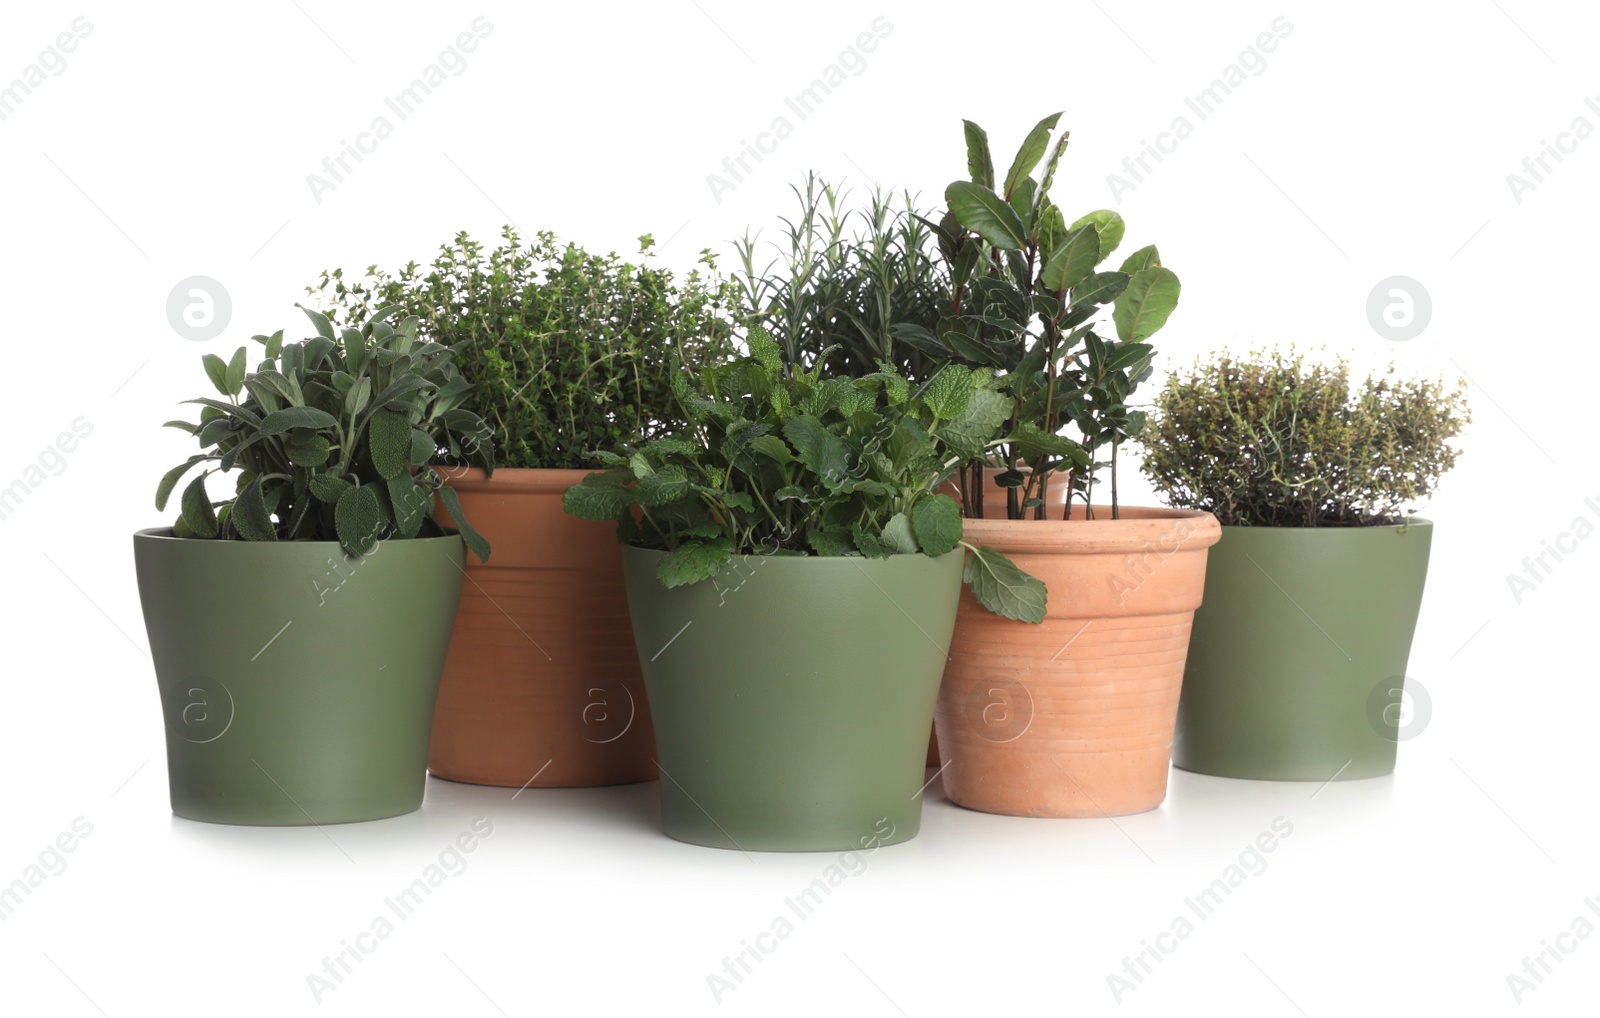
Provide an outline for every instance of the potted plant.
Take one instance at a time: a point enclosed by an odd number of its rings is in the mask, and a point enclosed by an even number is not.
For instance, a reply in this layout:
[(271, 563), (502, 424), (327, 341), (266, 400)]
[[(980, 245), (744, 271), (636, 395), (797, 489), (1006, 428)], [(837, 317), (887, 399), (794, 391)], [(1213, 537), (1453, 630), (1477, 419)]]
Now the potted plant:
[[(493, 470), (453, 458), (442, 467), (477, 526), (497, 547), (493, 563), (469, 564), (435, 718), (429, 764), (434, 775), (458, 781), (514, 787), (592, 786), (651, 780), (656, 776), (649, 712), (627, 613), (620, 549), (609, 527), (563, 514), (560, 496), (594, 466), (593, 450), (647, 440), (674, 425), (673, 375), (730, 355), (732, 284), (716, 281), (714, 258), (702, 256), (713, 277), (694, 272), (680, 282), (668, 271), (562, 245), (547, 231), (527, 245), (508, 227), (492, 251), (462, 234), (443, 248), (430, 269), (409, 265), (395, 275), (370, 269), (364, 281), (348, 283), (340, 272), (325, 273), (318, 290), (355, 322), (372, 306), (396, 302), (421, 319), (421, 333), (453, 350), (463, 375), (477, 387), (464, 405), (487, 421), (494, 437)], [(640, 238), (646, 256), (654, 241)]]
[[(337, 336), (325, 316), (308, 311), (318, 335), (285, 345), (282, 332), (260, 337), (266, 358), (248, 374), (244, 347), (228, 361), (206, 354), (203, 363), (221, 398), (202, 398), (199, 423), (168, 422), (196, 437), (201, 451), (167, 473), (157, 487), (156, 508), (162, 511), (183, 477), (202, 468), (184, 488), (175, 526), (138, 532), (133, 540), (139, 587), (165, 722), (172, 809), (179, 816), (208, 822), (271, 825), (326, 824), (379, 818), (414, 811), (423, 799), (428, 734), (439, 678), (456, 610), (465, 541), (481, 560), (489, 557), (488, 545), (454, 512), (462, 535), (445, 530), (431, 512), (436, 496), (457, 507), (454, 493), (428, 465), (442, 447), (463, 455), (489, 453), (482, 420), (460, 406), (471, 390), (452, 366), (449, 350), (417, 338), (417, 321), (387, 307)], [(239, 472), (232, 497), (215, 503), (207, 489), (211, 475)]]
[(1395, 767), (1400, 706), (1412, 636), (1420, 609), (1433, 530), (1431, 522), (1409, 515), (1411, 505), (1431, 492), (1459, 455), (1450, 442), (1470, 419), (1464, 387), (1396, 377), (1393, 369), (1352, 386), (1347, 363), (1307, 364), (1302, 356), (1277, 353), (1203, 362), (1164, 386), (1145, 434), (1144, 472), (1169, 504), (1216, 514), (1224, 536), (1210, 556), (1203, 606), (1196, 614), (1181, 701), (1174, 764), (1188, 770), (1231, 777), (1325, 781), (1386, 775)]
[[(1204, 512), (1123, 507), (1115, 475), (1120, 446), (1144, 427), (1144, 416), (1127, 402), (1151, 370), (1152, 338), (1176, 307), (1181, 285), (1152, 244), (1128, 255), (1115, 270), (1101, 266), (1122, 241), (1126, 225), (1115, 211), (1095, 210), (1069, 223), (1050, 193), (1069, 135), (1050, 141), (1059, 113), (1033, 127), (1003, 177), (996, 175), (985, 131), (965, 122), (968, 178), (950, 184), (936, 238), (950, 266), (950, 294), (943, 316), (923, 343), (946, 360), (971, 366), (993, 380), (982, 388), (997, 423), (984, 455), (963, 462), (962, 506), (971, 539), (1005, 554), (1049, 588), (1049, 608), (1040, 628), (1022, 627), (963, 598), (936, 714), (937, 741), (949, 764), (942, 775), (951, 800), (969, 808), (1015, 815), (1070, 817), (1117, 815), (1155, 808), (1165, 797), (1171, 740), (1192, 613), (1200, 601), (1207, 549), (1218, 537), (1217, 523)], [(1097, 477), (1109, 472), (1109, 506), (1096, 505)]]
[(893, 370), (833, 380), (786, 366), (772, 337), (757, 327), (747, 337), (752, 355), (676, 383), (688, 426), (679, 433), (609, 453), (609, 467), (567, 490), (566, 511), (584, 519), (614, 522), (624, 547), (629, 605), (657, 733), (664, 831), (674, 839), (714, 847), (773, 850), (848, 849), (907, 840), (919, 830), (926, 738), (964, 576), (976, 600), (1011, 618), (1038, 618), (1043, 612), (1043, 587), (993, 550), (966, 543), (957, 502), (936, 490), (957, 463), (980, 452), (993, 425), (976, 395), (983, 380), (965, 367), (951, 364), (917, 388)]

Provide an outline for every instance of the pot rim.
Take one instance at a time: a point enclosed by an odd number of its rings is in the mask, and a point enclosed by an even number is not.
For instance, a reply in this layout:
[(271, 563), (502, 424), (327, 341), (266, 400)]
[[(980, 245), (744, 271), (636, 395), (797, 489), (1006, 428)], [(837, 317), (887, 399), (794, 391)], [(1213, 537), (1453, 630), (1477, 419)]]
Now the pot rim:
[(1403, 530), (1413, 527), (1434, 527), (1434, 521), (1420, 516), (1409, 516), (1398, 522), (1369, 524), (1352, 526), (1278, 526), (1227, 524), (1220, 524), (1225, 532), (1239, 532), (1243, 531), (1266, 532), (1314, 533), (1326, 532), (1337, 533), (1369, 532), (1388, 530)]
[(1222, 534), (1221, 526), (1210, 512), (1159, 507), (1129, 506), (1121, 507), (1141, 512), (1140, 518), (1110, 519), (1108, 507), (1095, 506), (1097, 512), (1103, 508), (1108, 515), (1091, 520), (1080, 518), (1060, 520), (963, 519), (964, 540), (974, 544), (990, 544), (1003, 553), (1042, 554), (1084, 554), (1141, 552), (1171, 541), (1175, 532), (1181, 530), (1174, 551), (1201, 551), (1217, 543)]
[(564, 493), (567, 488), (582, 481), (589, 474), (599, 472), (599, 468), (524, 468), (496, 467), (491, 476), (483, 468), (455, 465), (431, 464), (432, 468), (459, 491), (478, 493), (484, 492), (505, 493), (523, 492), (543, 494)]
[[(313, 548), (328, 548), (343, 549), (339, 541), (226, 541), (204, 538), (178, 538), (172, 526), (140, 529), (134, 532), (134, 539), (188, 544), (261, 548), (279, 547), (292, 549)], [(386, 546), (401, 544), (421, 544), (462, 539), (459, 534), (453, 533), (434, 537), (394, 539), (379, 542)]]
[[(934, 557), (919, 552), (913, 555), (897, 554), (882, 558), (869, 558), (865, 556), (837, 555), (825, 556), (809, 553), (801, 555), (758, 555), (751, 553), (734, 553), (734, 559), (757, 559), (763, 562), (804, 563), (854, 563), (860, 565), (894, 562), (900, 560), (914, 561), (919, 560), (931, 565), (944, 563), (952, 556), (965, 555), (965, 549), (958, 547), (942, 556)], [(632, 554), (661, 557), (666, 556), (669, 552), (623, 543), (624, 554)]]

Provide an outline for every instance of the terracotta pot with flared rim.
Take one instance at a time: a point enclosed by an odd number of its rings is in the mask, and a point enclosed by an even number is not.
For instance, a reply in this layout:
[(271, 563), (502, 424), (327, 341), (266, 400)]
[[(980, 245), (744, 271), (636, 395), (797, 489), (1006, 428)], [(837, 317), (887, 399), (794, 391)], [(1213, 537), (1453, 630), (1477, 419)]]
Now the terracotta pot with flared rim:
[[(984, 500), (984, 519), (1007, 520), (1007, 490), (996, 483), (996, 479), (1005, 469), (1001, 467), (986, 467), (984, 471), (987, 484)], [(1052, 477), (1046, 496), (1047, 516), (1050, 520), (1061, 520), (1065, 507), (1069, 488), (1064, 475), (1057, 475)], [(941, 760), (936, 729), (930, 735), (926, 766), (939, 768)], [(940, 491), (960, 501), (961, 493), (959, 484), (960, 478), (956, 476), (941, 487)], [(1021, 467), (1022, 472), (1027, 472), (1027, 468)]]
[(1208, 548), (1218, 540), (1221, 527), (1209, 512), (1127, 507), (1112, 521), (1109, 507), (1097, 507), (1095, 520), (1051, 521), (965, 520), (967, 542), (996, 548), (1048, 586), (1047, 618), (1041, 626), (1007, 620), (986, 611), (965, 588), (935, 716), (940, 747), (950, 761), (942, 776), (949, 797), (960, 806), (1001, 815), (1103, 818), (1155, 809), (1164, 799), (1176, 716), (1193, 614), (1201, 602)]
[(459, 609), (434, 717), (428, 767), (438, 777), (470, 783), (514, 787), (583, 787), (648, 781), (656, 777), (653, 730), (628, 614), (621, 548), (613, 524), (575, 519), (562, 510), (562, 494), (591, 470), (496, 469), (491, 478), (482, 469), (440, 468), (459, 495), (467, 519), (493, 546), (489, 563), (467, 559)]

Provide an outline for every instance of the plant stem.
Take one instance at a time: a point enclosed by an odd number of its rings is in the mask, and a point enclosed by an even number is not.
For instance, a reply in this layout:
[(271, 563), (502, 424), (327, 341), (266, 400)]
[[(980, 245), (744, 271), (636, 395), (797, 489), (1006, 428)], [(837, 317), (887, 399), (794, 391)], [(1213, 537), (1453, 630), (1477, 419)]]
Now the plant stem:
[(1112, 445), (1111, 468), (1112, 516), (1113, 520), (1120, 519), (1118, 496), (1117, 461), (1120, 438), (1113, 438)]

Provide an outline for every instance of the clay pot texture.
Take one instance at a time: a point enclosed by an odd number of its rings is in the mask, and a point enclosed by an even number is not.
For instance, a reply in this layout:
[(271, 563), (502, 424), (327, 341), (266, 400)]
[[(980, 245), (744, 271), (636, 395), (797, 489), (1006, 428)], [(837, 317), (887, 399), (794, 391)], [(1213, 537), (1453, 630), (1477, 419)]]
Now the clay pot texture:
[[(1421, 729), (1398, 725), (1407, 664), (1425, 583), (1433, 528), (1429, 520), (1413, 519), (1399, 525), (1319, 528), (1223, 527), (1221, 540), (1210, 556), (1203, 607), (1197, 611), (1179, 713), (1173, 764), (1186, 770), (1238, 778), (1327, 781), (1386, 775), (1395, 768), (1398, 742)], [(1419, 713), (1409, 725), (1427, 723)], [(1413, 693), (1413, 710), (1423, 694)]]
[[(995, 479), (1005, 470), (999, 467), (986, 467), (984, 472), (988, 484), (984, 500), (984, 519), (1007, 520), (1007, 490), (995, 483)], [(1066, 503), (1069, 489), (1065, 475), (1058, 475), (1053, 478), (1046, 497), (1047, 517), (1052, 520), (1061, 520)], [(925, 766), (940, 767), (941, 761), (936, 731), (931, 733)], [(960, 501), (959, 478), (953, 478), (942, 487), (942, 492)], [(1075, 512), (1081, 515), (1083, 511), (1075, 506)]]
[(927, 733), (955, 619), (962, 564), (960, 551), (935, 559), (913, 554), (887, 558), (739, 556), (711, 580), (668, 589), (655, 576), (664, 552), (627, 548), (625, 554), (629, 599), (660, 747), (662, 829), (671, 838), (694, 844), (747, 851), (863, 850), (909, 840), (919, 831)]
[(490, 478), (480, 469), (442, 468), (447, 480), (458, 492), (465, 515), (493, 546), (488, 564), (469, 558), (461, 582), (461, 601), (435, 714), (428, 766), (436, 776), (461, 782), (512, 787), (580, 787), (648, 781), (655, 778), (653, 732), (628, 614), (620, 547), (613, 524), (573, 519), (562, 510), (562, 493), (592, 471), (497, 469)]
[(261, 542), (179, 539), (167, 528), (139, 532), (133, 538), (138, 584), (162, 704), (172, 811), (181, 817), (216, 823), (262, 825), (321, 825), (375, 819), (414, 811), (423, 801), (429, 726), (459, 594), (464, 547), (459, 536), (385, 541), (363, 559), (347, 559), (336, 542)]
[(967, 542), (994, 547), (1048, 586), (1047, 617), (1041, 626), (1007, 620), (987, 612), (965, 588), (935, 716), (939, 743), (950, 762), (942, 777), (951, 800), (970, 809), (1017, 816), (1096, 817), (1124, 815), (1156, 808), (1165, 798), (1173, 732), (1193, 614), (1202, 599), (1208, 550), (1221, 533), (1210, 513), (1128, 507), (1113, 521), (1109, 507), (1096, 507), (1094, 520), (1049, 521), (965, 520)]

